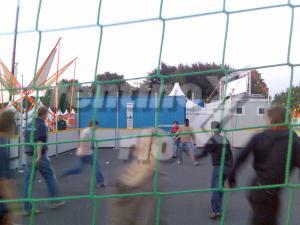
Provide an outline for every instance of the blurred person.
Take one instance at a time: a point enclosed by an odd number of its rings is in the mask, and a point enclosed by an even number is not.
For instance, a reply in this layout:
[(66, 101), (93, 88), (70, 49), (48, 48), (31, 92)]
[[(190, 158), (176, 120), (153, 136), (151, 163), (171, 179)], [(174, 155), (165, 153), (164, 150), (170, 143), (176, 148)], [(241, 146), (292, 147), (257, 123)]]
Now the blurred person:
[[(195, 166), (199, 165), (199, 164), (198, 160), (197, 162), (194, 156), (195, 154), (195, 147), (196, 143), (195, 140), (195, 136), (192, 129), (189, 124), (189, 119), (185, 119), (184, 122), (184, 126), (181, 126), (178, 131), (177, 134), (179, 135), (180, 139), (179, 155), (177, 164), (181, 164), (182, 162), (182, 155), (184, 151), (187, 151), (189, 155), (194, 163)], [(179, 134), (181, 133), (190, 133), (188, 134)]]
[[(154, 131), (153, 129), (147, 129), (142, 132), (142, 135), (150, 135), (147, 137), (138, 138), (137, 144), (133, 147), (131, 147), (131, 153), (133, 156), (130, 162), (120, 170), (120, 174), (117, 179), (115, 187), (115, 194), (141, 193), (142, 192), (153, 192), (154, 180), (158, 162), (159, 164), (158, 156), (162, 161), (164, 157), (167, 158), (173, 155), (167, 156), (172, 150), (170, 148), (171, 144), (167, 144), (166, 142), (160, 143), (159, 137), (153, 137)], [(156, 218), (158, 199), (155, 195), (149, 196), (140, 196), (117, 198), (108, 199), (108, 218), (107, 225), (151, 225), (156, 224)], [(168, 225), (165, 212), (165, 205), (161, 206), (159, 225)], [(167, 176), (160, 170), (159, 172), (159, 183), (158, 190), (162, 191)], [(157, 132), (164, 132), (160, 130)]]
[[(50, 159), (47, 154), (48, 149), (47, 145), (48, 139), (48, 129), (45, 122), (48, 117), (48, 108), (43, 106), (38, 108), (37, 113), (37, 117), (34, 122), (34, 126), (32, 131), (32, 123), (27, 127), (25, 133), (25, 140), (26, 144), (25, 148), (25, 152), (27, 156), (27, 163), (25, 167), (24, 180), (24, 198), (27, 198), (29, 193), (29, 189), (32, 167), (33, 165), (35, 170), (33, 175), (33, 183), (36, 176), (36, 170), (40, 173), (46, 182), (49, 197), (58, 197), (59, 193), (59, 187), (57, 179)], [(56, 208), (62, 206), (66, 201), (49, 201), (49, 208)], [(24, 215), (31, 215), (32, 204), (27, 201), (24, 204)], [(31, 134), (33, 131), (33, 142), (37, 144), (37, 154), (35, 159), (34, 157), (34, 146), (27, 143), (31, 143)], [(34, 213), (40, 213), (40, 209), (36, 209)]]
[[(16, 199), (15, 183), (13, 179), (12, 174), (10, 170), (10, 152), (9, 154), (10, 147), (6, 146), (0, 146), (0, 199), (3, 200)], [(13, 136), (15, 132), (15, 128), (14, 113), (10, 111), (5, 111), (0, 114), (0, 145), (4, 145), (9, 144), (9, 139)], [(17, 205), (14, 203), (0, 203), (0, 225), (13, 225), (13, 217), (12, 208)]]
[(57, 129), (60, 130), (66, 130), (67, 129), (67, 125), (66, 121), (61, 117), (63, 116), (58, 116)]
[[(81, 141), (76, 153), (77, 159), (77, 166), (73, 168), (69, 169), (66, 169), (62, 175), (62, 177), (66, 177), (66, 176), (78, 174), (82, 173), (84, 168), (86, 164), (90, 164), (93, 169), (93, 164), (94, 160), (93, 159), (95, 155), (93, 152), (94, 148), (94, 143), (90, 140), (87, 141)], [(102, 173), (98, 159), (97, 158), (95, 162), (96, 164), (96, 187), (105, 187), (103, 174)], [(90, 122), (87, 128), (86, 128), (81, 132), (80, 139), (91, 139), (92, 137), (93, 121), (90, 121)], [(99, 125), (98, 121), (95, 121), (94, 125), (96, 129)]]
[[(229, 182), (231, 186), (235, 186), (236, 182), (236, 174), (242, 165), (251, 153), (254, 157), (253, 166), (255, 174), (251, 181), (251, 186), (258, 186), (279, 184), (283, 184), (285, 181), (285, 174), (288, 151), (289, 135), (289, 129), (285, 126), (274, 126), (253, 136), (244, 149), (238, 156), (235, 162), (231, 173), (229, 177)], [(282, 188), (271, 188), (269, 189), (262, 189), (252, 190), (248, 192), (248, 200), (252, 208), (253, 212), (251, 220), (251, 225), (278, 225), (278, 216), (280, 209), (280, 201), (279, 196)], [(285, 121), (285, 108), (281, 106), (273, 106), (267, 110), (267, 121), (269, 125), (284, 123)], [(300, 142), (298, 136), (293, 131), (292, 136), (291, 156), (290, 160), (291, 164), (289, 169), (292, 171), (295, 167), (300, 167)]]
[[(231, 149), (229, 140), (226, 138), (224, 143), (224, 138), (221, 134), (220, 128), (220, 123), (214, 120), (211, 124), (211, 129), (216, 129), (216, 131), (213, 131), (213, 135), (209, 139), (205, 145), (202, 153), (195, 158), (200, 159), (206, 157), (209, 153), (211, 156), (211, 161), (213, 169), (211, 180), (211, 188), (218, 188), (219, 184), (219, 177), (221, 164), (221, 160), (223, 148), (223, 142), (225, 145), (225, 156), (223, 173), (222, 186), (223, 187), (228, 176), (232, 168), (233, 161), (233, 157)], [(222, 207), (222, 201), (223, 193), (218, 191), (213, 191), (211, 199), (212, 209), (213, 214), (209, 217), (212, 219), (217, 219), (221, 217)]]
[(180, 137), (177, 133), (179, 129), (179, 125), (178, 121), (174, 121), (173, 124), (173, 125), (170, 131), (169, 130), (169, 134), (172, 134), (173, 144), (174, 144), (173, 147), (173, 158), (177, 158), (177, 156), (180, 144)]

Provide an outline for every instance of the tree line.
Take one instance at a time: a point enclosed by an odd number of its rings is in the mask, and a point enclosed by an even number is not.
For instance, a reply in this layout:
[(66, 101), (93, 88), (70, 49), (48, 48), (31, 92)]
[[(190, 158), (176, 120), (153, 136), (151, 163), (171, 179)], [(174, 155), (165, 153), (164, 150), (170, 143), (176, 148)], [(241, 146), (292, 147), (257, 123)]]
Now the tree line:
[[(200, 62), (189, 65), (185, 64), (180, 64), (176, 66), (161, 63), (160, 74), (167, 76), (164, 80), (163, 94), (169, 94), (176, 82), (180, 83), (181, 87), (187, 98), (191, 98), (193, 93), (195, 98), (205, 100), (209, 98), (213, 100), (218, 99), (219, 93), (219, 80), (226, 75), (221, 69), (221, 65), (213, 63), (198, 63)], [(157, 75), (157, 68), (148, 73), (147, 78), (137, 84), (133, 84), (127, 81), (122, 74), (107, 72), (97, 75), (96, 80), (103, 81), (118, 80), (118, 82), (111, 84), (104, 84), (99, 87), (101, 96), (114, 96), (118, 91), (120, 95), (132, 96), (147, 95), (154, 95), (154, 93), (159, 93), (161, 80), (153, 75)], [(58, 104), (58, 108), (62, 111), (68, 110), (70, 107), (73, 80), (68, 80), (64, 79), (59, 82)], [(268, 87), (258, 71), (254, 70), (251, 73), (251, 90), (252, 94), (260, 94), (267, 97), (269, 93)], [(79, 92), (80, 97), (95, 96), (97, 88), (95, 84), (87, 85), (78, 84), (77, 79), (76, 82), (75, 94), (72, 100), (75, 111), (77, 107), (77, 93)], [(54, 88), (49, 88), (42, 99), (41, 98), (43, 104), (54, 109)], [(226, 65), (224, 69), (232, 69), (230, 66)], [(189, 74), (188, 77), (184, 75)]]

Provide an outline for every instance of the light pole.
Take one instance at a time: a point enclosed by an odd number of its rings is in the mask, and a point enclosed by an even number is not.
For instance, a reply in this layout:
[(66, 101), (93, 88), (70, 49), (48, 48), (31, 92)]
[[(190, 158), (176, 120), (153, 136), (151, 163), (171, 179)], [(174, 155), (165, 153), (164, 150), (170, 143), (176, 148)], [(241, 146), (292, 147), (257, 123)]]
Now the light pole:
[[(23, 124), (23, 73), (21, 76), (21, 96), (20, 117), (19, 135), (18, 141), (19, 139), (19, 145), (20, 143), (24, 142), (22, 138)], [(22, 145), (21, 147), (20, 145), (18, 146), (19, 158), (19, 168), (18, 172), (21, 173), (23, 173), (24, 172), (23, 167), (24, 146)]]
[(116, 98), (116, 122), (115, 137), (115, 148), (113, 148), (117, 150), (121, 149), (119, 147), (119, 100), (120, 88), (118, 88)]
[[(13, 46), (12, 59), (12, 67), (11, 69), (13, 75), (15, 73), (15, 69), (16, 51), (17, 42), (18, 28), (19, 15), (20, 5), (20, 0), (18, 0), (17, 7), (15, 23), (14, 38)], [(12, 100), (12, 96), (10, 93), (9, 100)]]

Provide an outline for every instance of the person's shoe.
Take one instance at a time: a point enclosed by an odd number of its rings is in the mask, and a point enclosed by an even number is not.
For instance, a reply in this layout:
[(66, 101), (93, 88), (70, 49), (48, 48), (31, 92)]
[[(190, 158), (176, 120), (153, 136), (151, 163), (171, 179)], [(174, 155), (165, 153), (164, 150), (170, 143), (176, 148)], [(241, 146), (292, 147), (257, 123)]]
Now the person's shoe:
[(194, 166), (198, 166), (199, 164), (198, 160), (197, 162), (196, 160), (193, 164)]
[(183, 163), (181, 161), (177, 161), (178, 166), (179, 165)]
[(221, 218), (221, 213), (212, 213), (209, 218), (213, 220), (217, 220), (217, 219)]
[(173, 158), (177, 158), (177, 155), (175, 154), (174, 153)]
[(107, 186), (103, 183), (99, 183), (101, 184), (97, 184), (96, 187), (97, 188), (103, 188)]
[(48, 202), (48, 207), (52, 209), (55, 209), (60, 207), (64, 205), (65, 203), (66, 205), (66, 201), (53, 201), (49, 203)]
[[(31, 214), (31, 210), (27, 211), (28, 210), (24, 210), (21, 214), (23, 216), (30, 216)], [(37, 209), (35, 209), (34, 214), (36, 215), (41, 213), (41, 210)]]

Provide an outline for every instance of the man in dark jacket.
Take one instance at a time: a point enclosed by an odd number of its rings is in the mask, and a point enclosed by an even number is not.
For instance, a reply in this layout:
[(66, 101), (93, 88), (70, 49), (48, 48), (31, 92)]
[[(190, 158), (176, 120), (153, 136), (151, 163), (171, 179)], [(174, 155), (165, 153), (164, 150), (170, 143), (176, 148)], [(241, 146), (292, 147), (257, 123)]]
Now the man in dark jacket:
[[(252, 180), (251, 185), (256, 186), (280, 184), (284, 184), (286, 178), (286, 168), (288, 160), (288, 152), (289, 138), (292, 138), (290, 165), (289, 171), (300, 166), (300, 144), (298, 136), (293, 132), (290, 137), (288, 127), (284, 126), (274, 126), (256, 135), (250, 140), (245, 149), (241, 152), (237, 158), (229, 178), (229, 182), (233, 187), (235, 184), (236, 173), (240, 167), (252, 152), (254, 159), (253, 166), (256, 175)], [(280, 188), (273, 188), (271, 189), (261, 189), (250, 191), (248, 195), (248, 199), (254, 212), (251, 223), (253, 225), (278, 225), (277, 218), (280, 204), (279, 199)], [(285, 108), (280, 106), (272, 106), (267, 112), (268, 122), (270, 125), (275, 124), (280, 124), (285, 122)]]
[[(223, 174), (222, 185), (223, 187), (231, 169), (233, 162), (233, 158), (231, 150), (229, 141), (220, 134), (220, 123), (215, 121), (211, 123), (211, 129), (216, 129), (213, 134), (213, 135), (208, 141), (205, 146), (203, 151), (200, 155), (196, 156), (199, 159), (204, 157), (210, 154), (212, 162), (213, 170), (211, 181), (211, 188), (218, 188), (220, 173), (221, 163), (222, 151), (224, 146), (225, 147), (225, 156)], [(213, 212), (210, 218), (212, 219), (216, 219), (220, 218), (221, 214), (222, 201), (223, 193), (218, 191), (213, 191), (211, 200), (212, 206), (212, 210)]]

